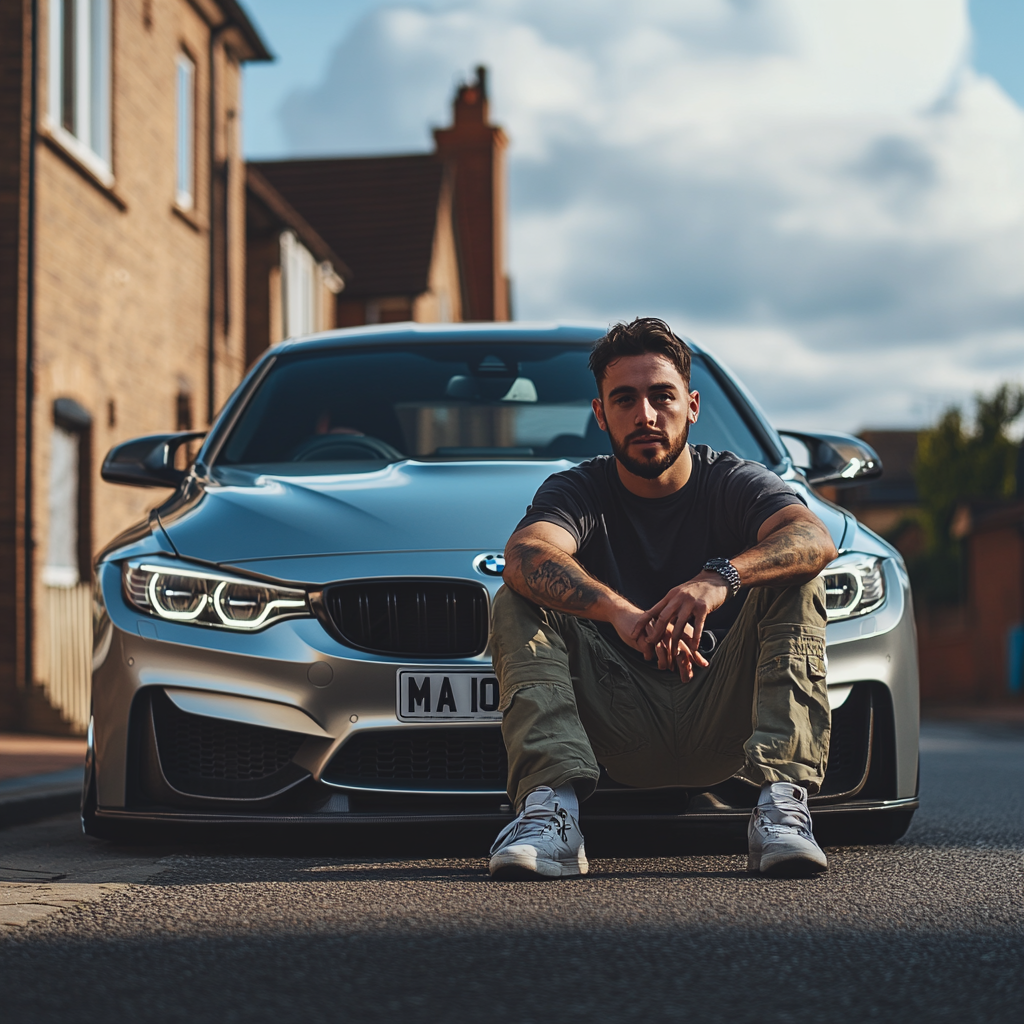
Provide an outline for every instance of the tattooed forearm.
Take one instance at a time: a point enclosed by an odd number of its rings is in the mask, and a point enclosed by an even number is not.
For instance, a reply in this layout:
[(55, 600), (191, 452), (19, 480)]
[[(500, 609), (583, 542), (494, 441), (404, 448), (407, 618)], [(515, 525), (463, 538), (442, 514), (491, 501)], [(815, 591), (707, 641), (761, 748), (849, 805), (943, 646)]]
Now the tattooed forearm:
[(602, 596), (603, 588), (585, 572), (571, 556), (550, 545), (522, 541), (514, 545), (509, 553), (509, 563), (506, 567), (506, 580), (513, 588), (543, 607), (580, 614), (594, 607)]
[(816, 571), (820, 558), (819, 549), (821, 540), (819, 531), (807, 524), (795, 523), (771, 535), (755, 548), (760, 557), (759, 562), (763, 568), (790, 569), (794, 571)]
[(837, 553), (831, 539), (821, 522), (800, 519), (788, 523), (771, 533), (760, 542), (733, 560), (745, 584), (756, 586), (777, 583), (805, 582), (816, 576)]

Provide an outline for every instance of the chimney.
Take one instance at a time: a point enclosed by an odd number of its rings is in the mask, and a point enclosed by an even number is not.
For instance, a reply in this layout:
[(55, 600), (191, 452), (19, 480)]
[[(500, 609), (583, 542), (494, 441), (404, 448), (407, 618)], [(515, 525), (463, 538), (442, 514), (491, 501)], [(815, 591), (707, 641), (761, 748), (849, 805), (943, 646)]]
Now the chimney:
[(454, 228), (462, 273), (463, 315), (466, 320), (501, 321), (510, 319), (509, 289), (505, 266), (505, 150), (508, 140), (502, 128), (489, 124), (486, 67), (476, 68), (476, 82), (461, 85), (455, 94), (453, 126), (434, 130), (436, 153), (454, 171)]

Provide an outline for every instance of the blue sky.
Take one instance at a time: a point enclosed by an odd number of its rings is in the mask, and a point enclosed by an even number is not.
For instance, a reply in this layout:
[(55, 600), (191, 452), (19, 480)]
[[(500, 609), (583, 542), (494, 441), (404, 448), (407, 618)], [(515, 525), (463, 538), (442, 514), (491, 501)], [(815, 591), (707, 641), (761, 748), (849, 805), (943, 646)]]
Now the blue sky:
[(411, 4), (376, 0), (247, 0), (246, 5), (278, 60), (246, 69), (245, 147), (252, 158), (428, 150), (431, 126), (446, 122), (453, 88), (481, 60), (492, 69), (492, 114), (510, 132), (510, 257), (517, 317), (577, 317), (602, 321), (654, 312), (706, 344), (739, 372), (779, 425), (841, 429), (924, 424), (944, 406), (1005, 379), (1024, 380), (1024, 43), (1024, 0), (906, 0), (606, 0), (420, 0)]
[[(248, 156), (255, 158), (283, 157), (291, 154), (278, 111), (284, 98), (296, 89), (312, 86), (324, 76), (332, 52), (363, 16), (380, 7), (399, 6), (382, 0), (251, 0), (244, 0), (244, 5), (277, 59), (270, 65), (250, 65), (246, 70), (246, 104), (245, 145)], [(991, 75), (1020, 105), (1024, 107), (1024, 0), (970, 0), (970, 16), (973, 33), (973, 64), (980, 72)]]

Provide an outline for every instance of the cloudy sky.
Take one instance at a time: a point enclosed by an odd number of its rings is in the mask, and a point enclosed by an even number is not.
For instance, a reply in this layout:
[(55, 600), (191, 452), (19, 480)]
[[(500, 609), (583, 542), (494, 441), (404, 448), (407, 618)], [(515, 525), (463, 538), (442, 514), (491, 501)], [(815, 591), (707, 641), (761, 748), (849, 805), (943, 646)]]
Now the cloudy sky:
[(430, 127), (447, 123), (454, 86), (480, 62), (491, 68), (492, 117), (509, 132), (510, 258), (517, 319), (579, 318), (601, 321), (656, 314), (705, 345), (739, 373), (779, 426), (848, 430), (927, 424), (945, 406), (1004, 380), (1024, 381), (1024, 4), (1017, 0), (793, 0), (421, 0), (407, 4), (375, 0), (247, 0), (278, 62), (246, 70), (246, 151), (253, 157), (413, 152), (430, 148)]

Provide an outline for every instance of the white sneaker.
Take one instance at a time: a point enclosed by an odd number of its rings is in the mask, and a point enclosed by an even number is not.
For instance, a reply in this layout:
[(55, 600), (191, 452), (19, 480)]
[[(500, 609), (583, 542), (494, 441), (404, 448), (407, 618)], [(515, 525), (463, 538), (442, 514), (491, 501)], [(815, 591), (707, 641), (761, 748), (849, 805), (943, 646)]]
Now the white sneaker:
[(489, 868), (491, 876), (498, 880), (531, 880), (586, 875), (589, 869), (584, 847), (584, 840), (577, 820), (561, 806), (553, 790), (547, 787), (539, 787), (526, 796), (524, 811), (499, 834), (492, 847)]
[(748, 828), (748, 871), (776, 877), (804, 877), (827, 869), (827, 858), (814, 839), (805, 789), (792, 783), (773, 783), (762, 788), (757, 806), (753, 810)]

